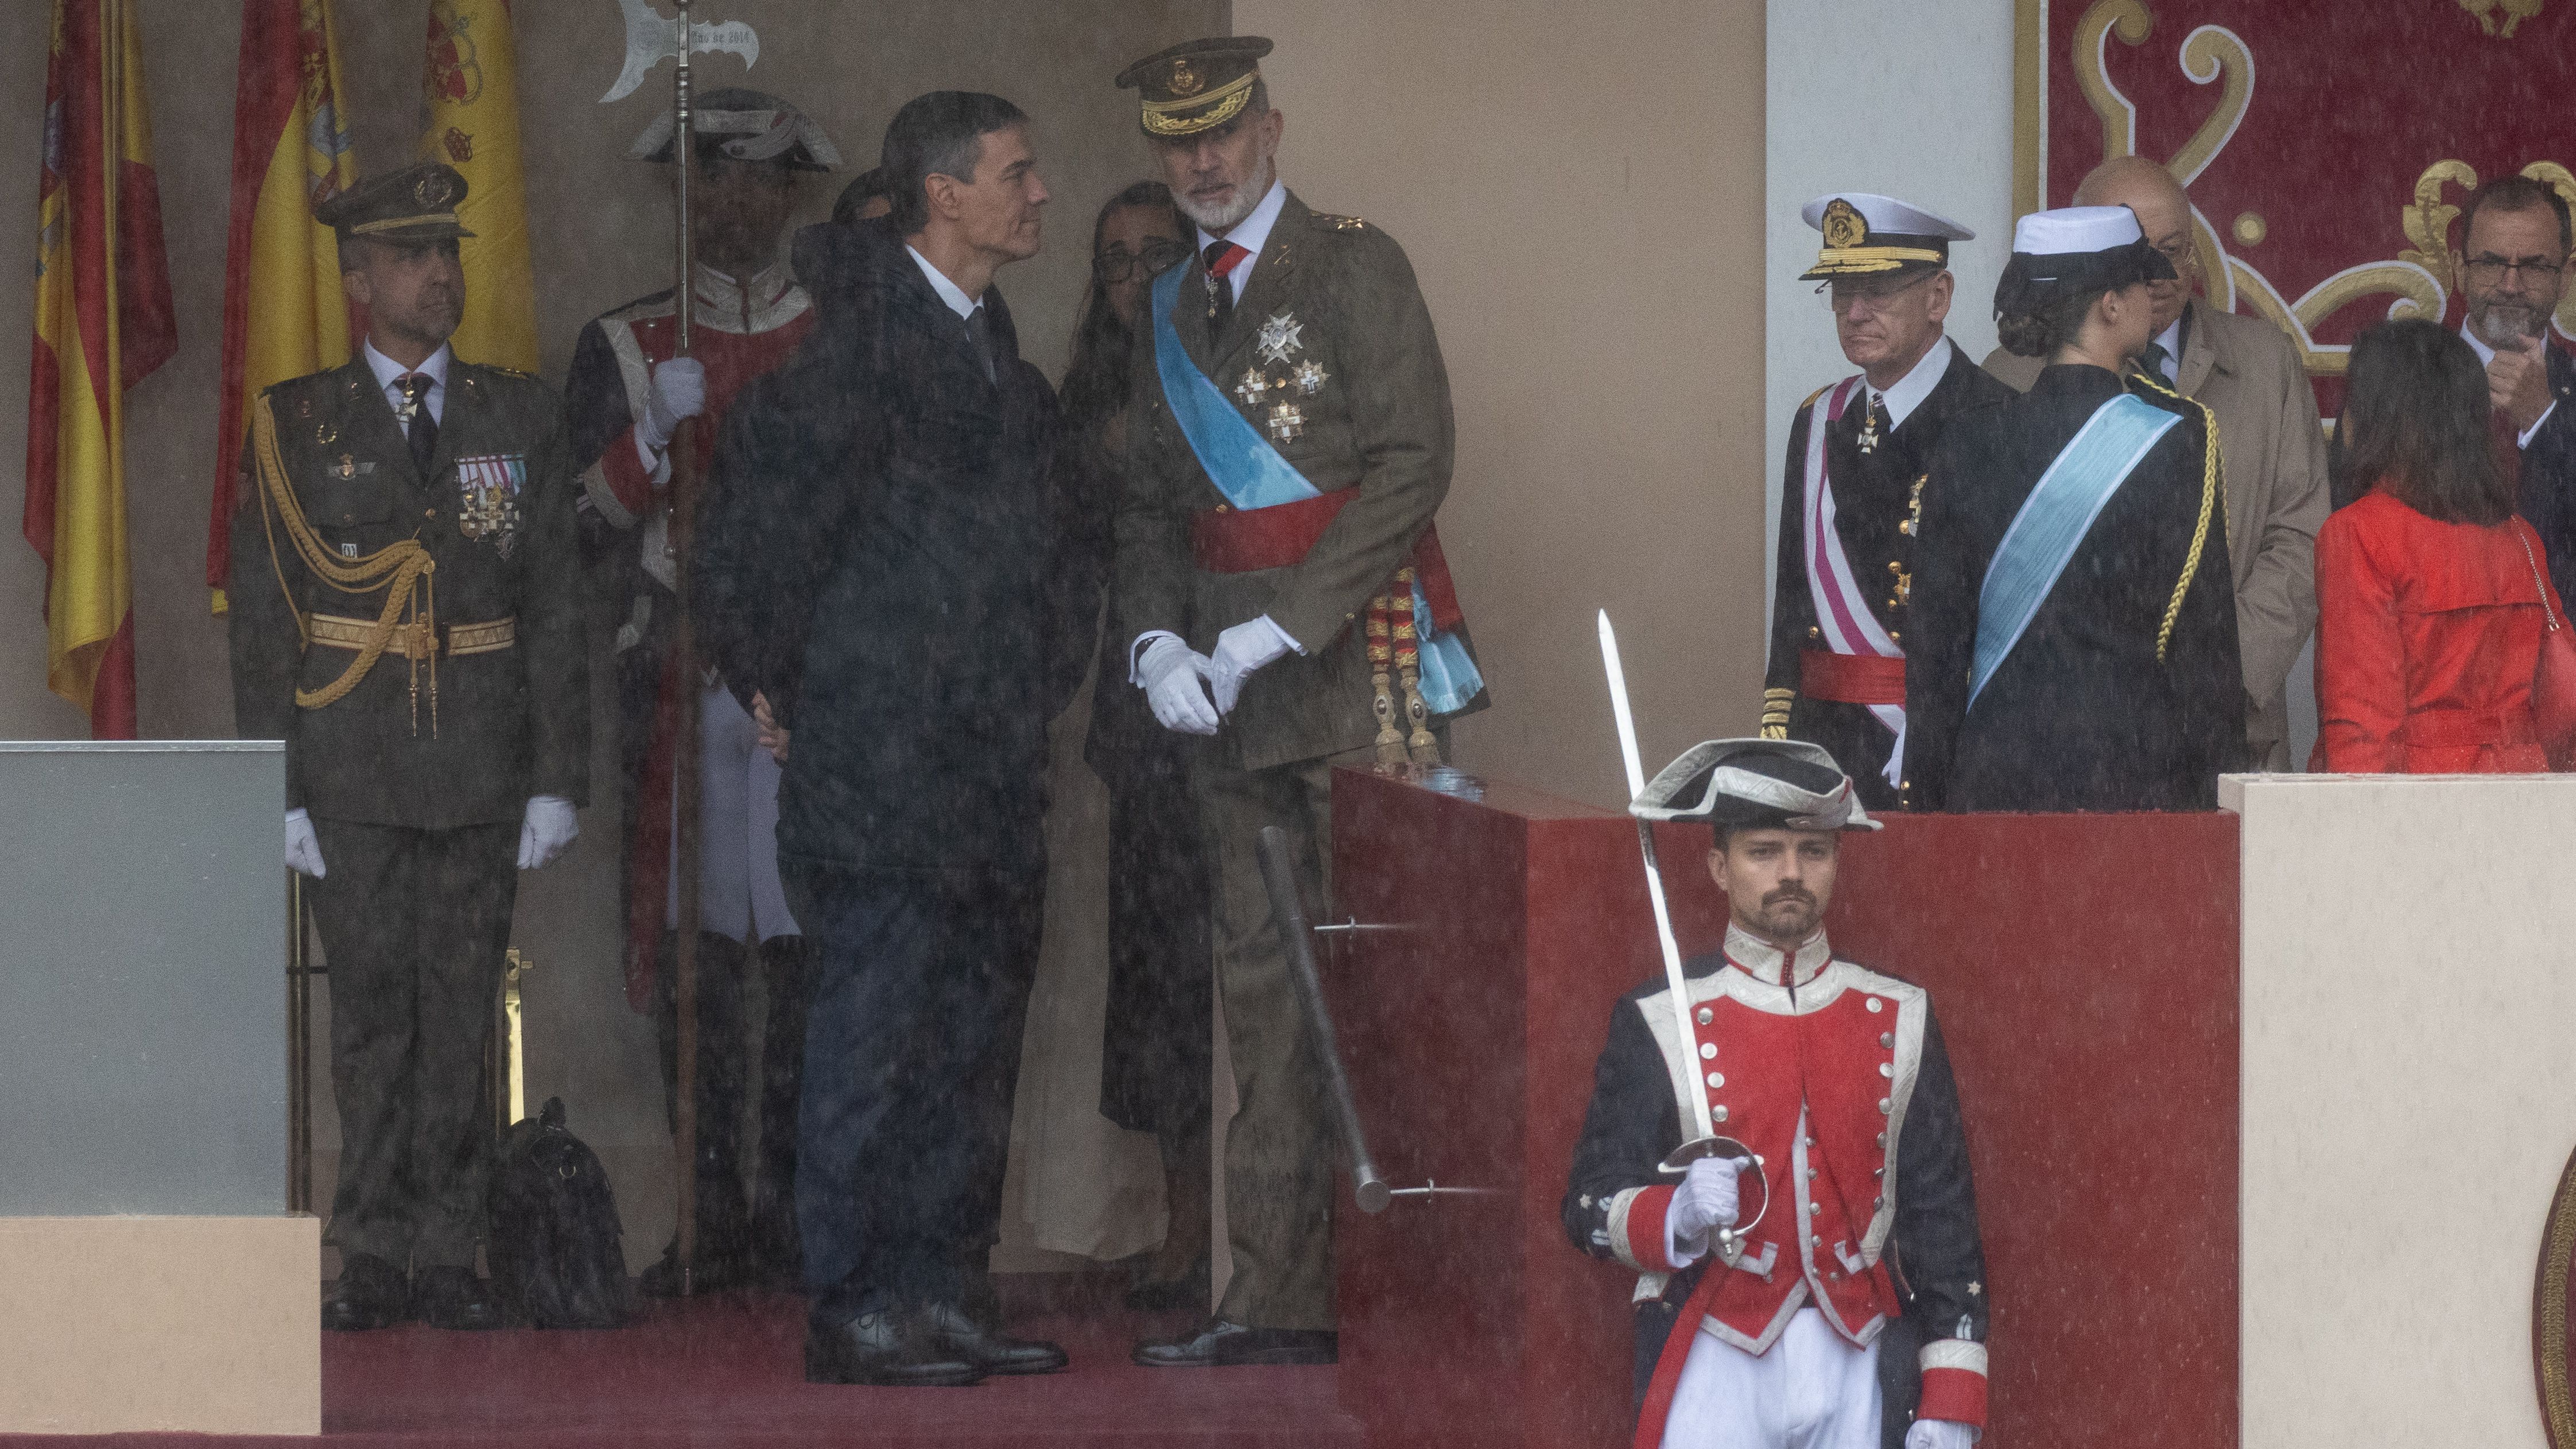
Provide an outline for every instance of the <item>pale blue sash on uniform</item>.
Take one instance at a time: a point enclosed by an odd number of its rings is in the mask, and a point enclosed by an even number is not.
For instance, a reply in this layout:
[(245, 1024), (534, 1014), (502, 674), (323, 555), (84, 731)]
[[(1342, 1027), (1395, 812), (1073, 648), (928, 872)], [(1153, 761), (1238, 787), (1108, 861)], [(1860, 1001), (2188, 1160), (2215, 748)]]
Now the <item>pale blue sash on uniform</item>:
[[(1318, 498), (1322, 494), (1262, 436), (1209, 377), (1188, 356), (1171, 320), (1186, 266), (1174, 266), (1154, 282), (1151, 295), (1156, 364), (1167, 406), (1210, 481), (1239, 512)], [(1418, 583), (1414, 586), (1421, 692), (1432, 714), (1453, 714), (1464, 708), (1485, 685), (1471, 657), (1454, 634), (1439, 633)]]
[(2014, 517), (1989, 564), (1981, 587), (1969, 699), (1970, 706), (2017, 644), (2103, 508), (2157, 442), (2181, 418), (2132, 395), (2121, 394), (2100, 406), (2050, 465)]

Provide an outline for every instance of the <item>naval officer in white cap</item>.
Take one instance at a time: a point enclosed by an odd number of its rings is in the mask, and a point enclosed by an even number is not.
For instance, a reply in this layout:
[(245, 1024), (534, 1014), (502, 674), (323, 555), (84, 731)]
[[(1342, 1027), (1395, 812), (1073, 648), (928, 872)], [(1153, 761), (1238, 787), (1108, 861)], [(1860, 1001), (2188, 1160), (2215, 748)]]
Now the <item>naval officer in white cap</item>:
[(1995, 405), (2015, 395), (1965, 356), (1943, 333), (1955, 282), (1947, 268), (1950, 243), (1974, 238), (1971, 230), (1928, 210), (1882, 195), (1853, 192), (1818, 197), (1801, 211), (1805, 221), (1824, 235), (1816, 265), (1803, 274), (1828, 302), (1842, 353), (1860, 372), (1810, 394), (1793, 419), (1785, 468), (1762, 734), (1820, 744), (1848, 768), (1867, 806), (1885, 809), (1901, 805), (1905, 702), (1905, 640), (1926, 471), (1945, 423), (1962, 412)]

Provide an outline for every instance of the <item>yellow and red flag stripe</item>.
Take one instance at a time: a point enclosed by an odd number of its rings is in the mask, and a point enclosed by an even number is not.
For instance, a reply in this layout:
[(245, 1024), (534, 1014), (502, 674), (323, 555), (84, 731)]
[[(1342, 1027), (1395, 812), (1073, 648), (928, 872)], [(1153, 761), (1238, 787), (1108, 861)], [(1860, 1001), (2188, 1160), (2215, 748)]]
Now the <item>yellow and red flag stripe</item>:
[(177, 341), (144, 92), (136, 0), (55, 0), (52, 11), (38, 215), (39, 243), (23, 531), (48, 566), (48, 684), (54, 692), (89, 711), (94, 738), (132, 738), (135, 733), (134, 645), (123, 460), (123, 392), (171, 358)]
[(468, 195), (457, 208), (459, 220), (474, 235), (459, 242), (466, 282), (464, 315), (452, 339), (456, 355), (474, 361), (533, 373), (540, 365), (517, 98), (512, 13), (508, 0), (431, 0), (424, 81), (426, 123), (418, 154), (454, 167), (468, 181)]
[(357, 174), (330, 0), (244, 0), (233, 143), (219, 436), (206, 574), (217, 613), (224, 610), (232, 512), (239, 500), (240, 470), (250, 411), (261, 391), (278, 382), (345, 364), (359, 328), (341, 288), (335, 232), (313, 219), (312, 208), (354, 184)]

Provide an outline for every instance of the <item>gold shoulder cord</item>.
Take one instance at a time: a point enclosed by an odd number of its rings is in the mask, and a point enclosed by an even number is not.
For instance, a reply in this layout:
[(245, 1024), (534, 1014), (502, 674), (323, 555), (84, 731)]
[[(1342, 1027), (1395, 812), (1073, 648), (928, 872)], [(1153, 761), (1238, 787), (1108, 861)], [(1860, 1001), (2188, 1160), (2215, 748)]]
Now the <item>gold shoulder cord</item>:
[[(366, 557), (346, 561), (333, 555), (312, 530), (290, 486), (278, 450), (271, 400), (261, 397), (254, 420), (254, 446), (260, 474), (263, 521), (279, 586), (299, 631), (299, 644), (309, 648), (310, 630), (285, 579), (275, 540), (276, 522), (281, 517), (297, 554), (309, 571), (339, 593), (359, 595), (383, 586), (387, 593), (381, 613), (353, 662), (338, 678), (318, 691), (296, 690), (295, 701), (300, 708), (319, 709), (346, 697), (368, 674), (401, 628), (434, 628), (433, 559), (417, 538), (402, 539)], [(435, 650), (406, 649), (416, 672), (425, 653), (430, 666), (433, 730), (435, 734), (437, 692)], [(413, 690), (415, 731), (418, 689)]]
[(2195, 531), (2184, 566), (2162, 618), (2157, 640), (2156, 657), (2160, 664), (2166, 661), (2170, 640), (2185, 597), (2201, 563), (2213, 516), (2223, 517), (2223, 494), (2220, 488), (2220, 446), (2218, 425), (2209, 407), (2142, 373), (2130, 374), (2151, 391), (2196, 409), (2204, 425), (2205, 437), (2203, 492)]
[(1788, 738), (1787, 732), (1790, 713), (1796, 693), (1790, 688), (1766, 688), (1759, 734), (1762, 739), (1784, 740)]

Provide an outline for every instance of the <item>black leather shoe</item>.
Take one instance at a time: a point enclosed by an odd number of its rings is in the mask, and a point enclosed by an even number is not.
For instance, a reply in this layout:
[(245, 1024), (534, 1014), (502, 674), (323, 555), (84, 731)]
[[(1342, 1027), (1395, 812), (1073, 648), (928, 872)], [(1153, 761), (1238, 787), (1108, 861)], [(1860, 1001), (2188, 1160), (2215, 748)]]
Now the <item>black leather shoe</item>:
[(419, 1317), (430, 1326), (441, 1330), (472, 1331), (495, 1329), (503, 1326), (503, 1315), (483, 1282), (470, 1267), (425, 1267), (419, 1273), (414, 1295)]
[(1330, 1331), (1253, 1328), (1214, 1317), (1200, 1327), (1175, 1338), (1143, 1341), (1130, 1356), (1140, 1366), (1162, 1368), (1200, 1368), (1257, 1365), (1330, 1365), (1337, 1362), (1337, 1333)]
[(980, 1383), (986, 1371), (939, 1345), (925, 1324), (913, 1316), (881, 1309), (838, 1324), (810, 1323), (805, 1348), (805, 1375), (808, 1382), (897, 1387), (960, 1387)]
[(351, 1253), (344, 1255), (343, 1271), (321, 1306), (321, 1326), (328, 1331), (360, 1331), (381, 1329), (402, 1321), (407, 1307), (408, 1286), (401, 1272), (390, 1263), (372, 1255)]
[(1035, 1375), (1059, 1372), (1067, 1366), (1068, 1356), (1062, 1347), (1049, 1341), (1015, 1339), (983, 1326), (956, 1304), (934, 1304), (923, 1311), (922, 1320), (937, 1343), (948, 1352), (966, 1360), (988, 1375)]

